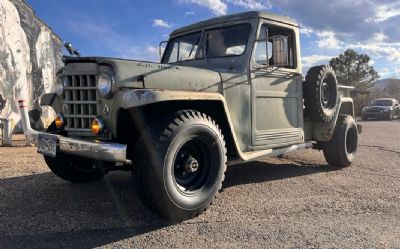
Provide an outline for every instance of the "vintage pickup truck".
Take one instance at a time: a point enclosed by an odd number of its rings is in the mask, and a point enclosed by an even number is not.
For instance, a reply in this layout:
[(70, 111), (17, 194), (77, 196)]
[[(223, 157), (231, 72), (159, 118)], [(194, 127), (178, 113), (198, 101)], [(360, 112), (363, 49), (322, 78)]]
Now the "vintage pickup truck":
[(300, 149), (312, 148), (322, 150), (329, 165), (336, 167), (346, 167), (352, 163), (356, 154), (359, 129), (354, 118), (353, 101), (350, 97), (351, 87), (339, 86), (333, 70), (328, 66), (317, 66), (310, 69), (303, 80), (301, 62), (299, 27), (295, 20), (274, 14), (254, 11), (215, 18), (175, 30), (170, 36), (160, 63), (97, 57), (63, 57), (65, 66), (57, 77), (57, 92), (43, 96), (40, 105), (53, 107), (58, 116), (46, 132), (33, 131), (30, 127), (25, 102), (20, 101), (22, 120), (26, 135), (38, 148), (50, 169), (59, 177), (75, 183), (85, 183), (100, 179), (110, 170), (131, 170), (136, 188), (141, 199), (150, 209), (171, 220), (183, 220), (199, 215), (209, 207), (221, 188), (227, 165), (253, 160), (266, 156), (274, 156)]

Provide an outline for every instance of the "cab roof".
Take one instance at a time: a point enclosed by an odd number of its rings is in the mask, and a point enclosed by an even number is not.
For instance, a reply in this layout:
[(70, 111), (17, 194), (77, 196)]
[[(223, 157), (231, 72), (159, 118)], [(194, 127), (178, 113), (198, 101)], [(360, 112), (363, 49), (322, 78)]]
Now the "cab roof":
[(278, 22), (290, 25), (298, 28), (298, 23), (294, 19), (269, 12), (253, 11), (248, 11), (250, 12), (245, 12), (234, 14), (227, 15), (210, 19), (196, 23), (177, 29), (172, 32), (170, 36), (174, 36), (178, 34), (183, 33), (194, 30), (217, 24), (247, 19), (256, 18), (261, 18)]

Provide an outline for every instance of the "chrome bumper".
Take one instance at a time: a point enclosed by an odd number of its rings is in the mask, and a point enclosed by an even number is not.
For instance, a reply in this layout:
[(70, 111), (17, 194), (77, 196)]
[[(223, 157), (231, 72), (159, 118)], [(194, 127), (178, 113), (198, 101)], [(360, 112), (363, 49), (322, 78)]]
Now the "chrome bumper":
[[(107, 143), (99, 141), (88, 141), (75, 139), (57, 135), (57, 152), (60, 152), (64, 154), (68, 154), (76, 156), (81, 157), (103, 161), (114, 162), (119, 162), (123, 163), (130, 164), (130, 162), (126, 157), (127, 146), (122, 144), (112, 143)], [(40, 132), (33, 131), (29, 131), (25, 133), (25, 134), (30, 143), (38, 145), (38, 137)]]
[[(113, 162), (118, 162), (128, 164), (131, 162), (126, 157), (127, 146), (122, 144), (112, 143), (107, 143), (99, 141), (92, 141), (80, 140), (66, 137), (57, 135), (57, 152), (60, 152), (64, 154), (68, 154), (86, 158), (104, 161)], [(22, 123), (25, 135), (28, 141), (33, 144), (38, 145), (38, 137), (41, 132), (36, 131), (31, 128), (28, 115), (27, 108), (24, 104), (25, 101), (19, 101), (20, 106), (21, 122)]]

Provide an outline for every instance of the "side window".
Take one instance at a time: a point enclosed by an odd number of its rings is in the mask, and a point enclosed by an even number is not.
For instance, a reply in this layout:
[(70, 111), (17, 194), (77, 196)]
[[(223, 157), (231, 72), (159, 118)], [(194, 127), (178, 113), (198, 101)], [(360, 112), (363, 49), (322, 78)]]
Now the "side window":
[[(292, 30), (279, 27), (263, 25), (256, 43), (255, 52), (255, 62), (260, 65), (275, 66), (290, 68), (296, 68), (294, 54), (295, 49), (294, 34)], [(286, 63), (282, 64), (283, 60)]]

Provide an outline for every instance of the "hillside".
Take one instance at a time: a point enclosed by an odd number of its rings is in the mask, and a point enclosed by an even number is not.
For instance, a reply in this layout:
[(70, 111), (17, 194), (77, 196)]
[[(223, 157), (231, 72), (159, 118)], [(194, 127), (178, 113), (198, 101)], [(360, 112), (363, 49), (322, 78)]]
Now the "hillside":
[(395, 83), (396, 85), (398, 84), (400, 88), (400, 79), (395, 79), (390, 78), (386, 79), (378, 80), (372, 88), (372, 89), (377, 90), (384, 90), (384, 89), (394, 85)]

